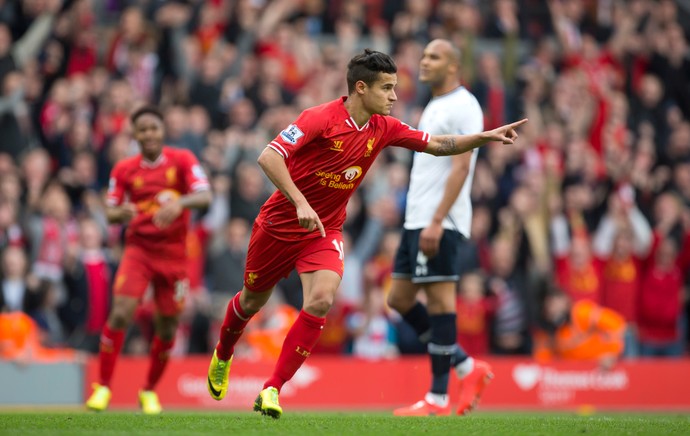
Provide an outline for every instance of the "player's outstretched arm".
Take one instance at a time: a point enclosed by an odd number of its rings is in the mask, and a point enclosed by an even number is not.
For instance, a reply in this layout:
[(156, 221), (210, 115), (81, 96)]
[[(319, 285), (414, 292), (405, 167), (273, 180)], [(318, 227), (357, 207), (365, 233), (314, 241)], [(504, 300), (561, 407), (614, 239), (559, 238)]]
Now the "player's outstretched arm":
[(501, 142), (504, 144), (513, 144), (515, 140), (518, 136), (516, 128), (527, 122), (527, 118), (519, 121), (499, 127), (500, 128), (469, 135), (432, 135), (428, 145), (424, 152), (434, 155), (439, 156), (455, 155), (467, 152), (491, 142)]
[(295, 207), (297, 216), (300, 226), (311, 231), (318, 229), (323, 237), (325, 237), (325, 230), (316, 212), (312, 209), (307, 200), (295, 184), (290, 175), (288, 169), (282, 156), (272, 148), (266, 147), (258, 159), (258, 163), (272, 182)]

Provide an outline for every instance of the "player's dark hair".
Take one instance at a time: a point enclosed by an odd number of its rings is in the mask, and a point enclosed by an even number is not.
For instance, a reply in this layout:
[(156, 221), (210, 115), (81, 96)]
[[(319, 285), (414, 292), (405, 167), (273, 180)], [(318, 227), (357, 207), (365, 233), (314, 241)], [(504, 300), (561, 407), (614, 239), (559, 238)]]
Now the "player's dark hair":
[(379, 73), (393, 74), (397, 72), (397, 67), (394, 61), (389, 55), (369, 49), (365, 49), (364, 52), (353, 57), (348, 64), (347, 71), (347, 77), (348, 93), (351, 94), (354, 92), (356, 82), (361, 81), (370, 86), (378, 79)]
[(157, 107), (150, 105), (146, 105), (141, 107), (135, 111), (130, 115), (130, 120), (131, 124), (135, 124), (138, 118), (145, 114), (149, 114), (153, 115), (158, 118), (162, 121), (165, 121), (162, 113)]

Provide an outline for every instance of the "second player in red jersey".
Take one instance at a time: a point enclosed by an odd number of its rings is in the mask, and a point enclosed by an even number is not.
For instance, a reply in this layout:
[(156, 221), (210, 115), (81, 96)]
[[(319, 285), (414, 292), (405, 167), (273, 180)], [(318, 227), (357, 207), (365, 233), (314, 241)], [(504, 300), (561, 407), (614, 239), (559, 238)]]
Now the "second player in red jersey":
[(469, 151), (491, 141), (511, 144), (517, 136), (515, 129), (526, 120), (474, 135), (433, 135), (413, 129), (396, 119), (388, 116), (397, 97), (394, 90), (397, 80), (397, 68), (391, 57), (377, 51), (366, 50), (349, 61), (347, 74), (348, 96), (304, 111), (297, 120), (288, 126), (268, 145), (259, 158), (259, 164), (278, 190), (264, 205), (252, 231), (246, 266), (243, 289), (229, 302), (217, 345), (208, 370), (208, 390), (212, 398), (220, 401), (227, 393), (229, 372), (235, 345), (249, 320), (268, 300), (278, 280), (296, 267), (303, 286), (304, 302), (301, 312), (287, 334), (273, 374), (265, 383), (254, 404), (254, 411), (277, 418), (283, 413), (278, 398), (282, 386), (290, 380), (310, 354), (320, 335), (342, 277), (344, 255), (341, 231), (347, 202), (382, 148), (393, 145), (437, 155), (454, 155)]
[(155, 215), (165, 204), (178, 200), (182, 195), (209, 190), (209, 184), (205, 174), (195, 156), (187, 150), (163, 147), (160, 154), (154, 162), (150, 162), (140, 154), (118, 162), (112, 170), (107, 200), (109, 206), (120, 206), (125, 200), (136, 208), (136, 213), (129, 223), (126, 233), (126, 246), (135, 246), (157, 253), (157, 257), (174, 258), (185, 258), (185, 242), (190, 219), (190, 211), (184, 208), (180, 215), (167, 226), (161, 227), (153, 222)]
[(123, 344), (126, 331), (133, 319), (135, 311), (148, 287), (152, 286), (155, 308), (155, 334), (151, 345), (150, 368), (143, 388), (139, 394), (139, 401), (145, 414), (160, 414), (161, 407), (154, 389), (166, 367), (188, 285), (187, 269), (186, 239), (190, 218), (189, 209), (207, 207), (211, 200), (209, 183), (196, 158), (188, 151), (163, 146), (164, 131), (163, 117), (155, 107), (143, 107), (132, 114), (131, 119), (135, 137), (142, 152), (138, 155), (118, 162), (111, 173), (106, 212), (109, 222), (127, 224), (125, 248), (113, 285), (113, 306), (101, 335), (99, 358), (99, 380), (86, 404), (89, 409), (100, 411), (107, 409), (111, 396), (110, 385), (116, 361)]

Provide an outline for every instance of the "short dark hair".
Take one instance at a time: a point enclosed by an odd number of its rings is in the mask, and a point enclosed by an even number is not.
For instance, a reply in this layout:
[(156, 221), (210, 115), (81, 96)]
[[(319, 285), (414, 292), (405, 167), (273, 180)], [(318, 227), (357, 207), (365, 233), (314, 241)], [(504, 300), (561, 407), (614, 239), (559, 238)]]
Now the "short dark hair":
[(144, 105), (133, 112), (130, 116), (130, 120), (131, 124), (135, 124), (138, 118), (145, 114), (149, 114), (153, 115), (158, 118), (162, 121), (164, 121), (164, 117), (162, 113), (156, 106), (150, 105)]
[(397, 67), (394, 61), (389, 55), (370, 49), (365, 49), (364, 52), (355, 56), (349, 61), (347, 69), (347, 77), (348, 93), (351, 94), (354, 92), (356, 82), (362, 81), (368, 85), (373, 84), (378, 78), (379, 73), (393, 74), (397, 72)]

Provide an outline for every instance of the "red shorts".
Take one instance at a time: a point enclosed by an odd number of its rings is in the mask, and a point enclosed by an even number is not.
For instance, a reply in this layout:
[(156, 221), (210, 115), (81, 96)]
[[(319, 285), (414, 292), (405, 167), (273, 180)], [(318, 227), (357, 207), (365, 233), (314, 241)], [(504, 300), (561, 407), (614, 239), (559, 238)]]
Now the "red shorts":
[(268, 290), (275, 286), (282, 278), (287, 277), (292, 270), (296, 268), (299, 274), (323, 270), (329, 270), (335, 272), (342, 277), (344, 268), (344, 254), (342, 232), (333, 230), (327, 231), (325, 239), (321, 237), (292, 241), (287, 241), (274, 237), (260, 226), (254, 224), (249, 244), (244, 279), (244, 285), (248, 290), (261, 292)]
[(150, 253), (136, 246), (126, 246), (114, 281), (113, 290), (114, 295), (120, 295), (133, 297), (141, 299), (144, 295), (149, 285), (152, 285), (154, 294), (153, 298), (159, 313), (166, 316), (175, 316), (181, 311), (189, 287), (186, 268), (188, 263), (184, 259), (176, 260), (157, 258), (153, 258)]

